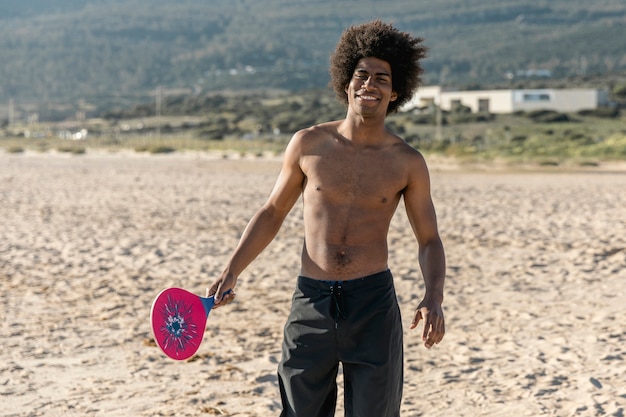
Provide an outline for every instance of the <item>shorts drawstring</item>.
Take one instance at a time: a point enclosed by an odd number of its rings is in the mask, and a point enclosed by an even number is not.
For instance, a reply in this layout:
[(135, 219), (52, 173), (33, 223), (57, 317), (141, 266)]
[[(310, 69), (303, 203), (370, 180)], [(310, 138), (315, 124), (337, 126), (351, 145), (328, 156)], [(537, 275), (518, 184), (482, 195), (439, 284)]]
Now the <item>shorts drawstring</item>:
[(334, 302), (331, 304), (331, 308), (335, 317), (335, 323), (340, 319), (345, 319), (346, 317), (344, 307), (344, 302), (342, 290), (342, 281), (332, 281), (330, 287), (330, 294)]

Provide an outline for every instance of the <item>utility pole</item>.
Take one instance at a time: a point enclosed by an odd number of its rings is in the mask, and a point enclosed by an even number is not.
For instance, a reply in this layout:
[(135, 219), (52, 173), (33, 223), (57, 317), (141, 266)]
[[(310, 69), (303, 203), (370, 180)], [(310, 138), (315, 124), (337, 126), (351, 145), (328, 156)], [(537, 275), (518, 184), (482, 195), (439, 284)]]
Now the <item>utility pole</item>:
[(437, 113), (436, 114), (436, 138), (437, 142), (441, 142), (442, 140), (442, 120), (441, 99), (441, 85), (439, 86), (438, 95), (438, 102), (436, 108)]
[(441, 69), (439, 83), (440, 81), (437, 100), (438, 100), (436, 108), (437, 109), (436, 118), (436, 141), (441, 142), (443, 138), (442, 131), (443, 116), (442, 111), (442, 97), (441, 93), (444, 85), (446, 76), (449, 68), (445, 66)]
[(10, 98), (9, 100), (8, 111), (8, 126), (10, 130), (13, 126), (14, 122), (14, 102), (13, 98)]
[(157, 142), (160, 146), (161, 136), (161, 129), (162, 95), (162, 86), (159, 85), (156, 90), (156, 119), (157, 125)]

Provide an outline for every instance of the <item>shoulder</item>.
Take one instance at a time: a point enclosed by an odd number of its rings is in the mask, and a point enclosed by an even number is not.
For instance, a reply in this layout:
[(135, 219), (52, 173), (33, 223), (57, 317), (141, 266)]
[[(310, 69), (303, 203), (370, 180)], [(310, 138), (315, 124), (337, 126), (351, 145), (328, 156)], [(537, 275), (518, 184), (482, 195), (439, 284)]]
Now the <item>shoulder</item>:
[(413, 168), (426, 169), (426, 162), (423, 154), (400, 137), (394, 134), (390, 134), (392, 138), (392, 148), (395, 155), (407, 168)]
[(337, 135), (337, 130), (338, 122), (328, 122), (319, 124), (297, 131), (290, 140), (288, 146), (287, 151), (292, 150), (301, 154), (306, 154), (310, 151), (319, 147), (326, 143), (332, 142)]
[(315, 125), (298, 131), (292, 136), (292, 141), (311, 141), (331, 138), (336, 136), (338, 127), (340, 122), (336, 121), (332, 121)]
[(407, 188), (414, 186), (422, 188), (430, 182), (429, 172), (425, 158), (421, 152), (407, 143), (401, 138), (395, 135), (394, 134), (393, 150), (394, 158), (402, 167), (406, 175), (407, 181)]
[(337, 122), (328, 122), (309, 127), (298, 131), (292, 136), (285, 150), (284, 157), (285, 163), (299, 164), (303, 156), (319, 153), (321, 151), (331, 143), (336, 136), (337, 132)]

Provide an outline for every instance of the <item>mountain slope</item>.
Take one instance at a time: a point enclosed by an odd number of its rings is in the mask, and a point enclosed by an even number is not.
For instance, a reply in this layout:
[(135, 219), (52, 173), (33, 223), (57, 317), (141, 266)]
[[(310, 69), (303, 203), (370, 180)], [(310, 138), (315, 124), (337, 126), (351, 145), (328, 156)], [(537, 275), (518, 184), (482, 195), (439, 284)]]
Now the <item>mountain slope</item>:
[(182, 88), (195, 92), (229, 89), (284, 88), (296, 90), (327, 85), (328, 58), (342, 30), (349, 25), (377, 18), (394, 22), (399, 28), (423, 36), (430, 49), (425, 82), (438, 82), (443, 74), (447, 83), (463, 84), (501, 81), (505, 75), (528, 69), (549, 69), (556, 78), (582, 73), (602, 74), (626, 71), (626, 53), (623, 43), (626, 19), (626, 7), (621, 0), (523, 0), (503, 0), (496, 3), (489, 0), (446, 0), (438, 2), (419, 0), (386, 2), (341, 0), (234, 0), (230, 1), (186, 0), (175, 2), (160, 0), (29, 0), (0, 6), (0, 104), (12, 99), (18, 102), (87, 102), (99, 107), (113, 106), (123, 100), (132, 102), (143, 99), (160, 85), (167, 89)]

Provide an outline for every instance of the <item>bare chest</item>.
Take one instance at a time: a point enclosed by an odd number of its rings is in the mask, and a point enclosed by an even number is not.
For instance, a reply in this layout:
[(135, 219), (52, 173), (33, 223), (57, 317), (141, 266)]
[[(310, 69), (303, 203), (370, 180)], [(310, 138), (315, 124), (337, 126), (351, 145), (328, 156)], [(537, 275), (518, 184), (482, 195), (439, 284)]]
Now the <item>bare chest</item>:
[(396, 200), (406, 185), (406, 176), (396, 160), (388, 155), (371, 152), (363, 152), (356, 154), (337, 154), (313, 155), (305, 157), (302, 163), (303, 171), (307, 178), (305, 194), (310, 192), (321, 193), (328, 199), (353, 203), (358, 202), (387, 203)]

